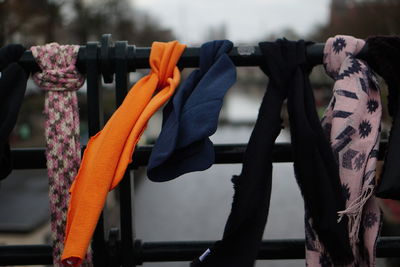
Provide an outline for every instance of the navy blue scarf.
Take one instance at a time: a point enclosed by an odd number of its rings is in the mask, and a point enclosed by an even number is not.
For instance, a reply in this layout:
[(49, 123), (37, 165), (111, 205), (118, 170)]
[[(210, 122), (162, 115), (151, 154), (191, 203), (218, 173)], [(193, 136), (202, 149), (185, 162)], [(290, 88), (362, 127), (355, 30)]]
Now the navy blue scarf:
[(233, 47), (232, 42), (225, 40), (210, 42), (203, 44), (200, 50), (200, 68), (191, 73), (178, 89), (163, 111), (163, 122), (161, 132), (155, 144), (150, 157), (147, 172), (149, 179), (158, 182), (168, 181), (188, 172), (199, 171), (207, 169), (214, 163), (215, 155), (213, 145), (209, 138), (217, 129), (219, 113), (221, 109), (224, 95), (236, 80), (236, 68), (227, 54)]

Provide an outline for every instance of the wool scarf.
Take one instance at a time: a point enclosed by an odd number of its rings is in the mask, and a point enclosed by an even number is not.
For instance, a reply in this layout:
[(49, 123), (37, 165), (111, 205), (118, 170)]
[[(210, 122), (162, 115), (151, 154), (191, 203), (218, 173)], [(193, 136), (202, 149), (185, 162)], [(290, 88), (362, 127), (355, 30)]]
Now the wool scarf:
[[(43, 90), (45, 90), (45, 104), (44, 108), (46, 148), (47, 169), (49, 180), (49, 194), (51, 217), (51, 225), (53, 244), (53, 262), (54, 266), (64, 266), (61, 262), (61, 255), (64, 245), (66, 220), (69, 197), (69, 189), (77, 173), (80, 163), (81, 149), (79, 139), (79, 117), (77, 96), (76, 92), (83, 84), (85, 80), (84, 76), (78, 72), (75, 65), (79, 49), (79, 46), (73, 45), (60, 45), (56, 43), (52, 43), (42, 46), (35, 46), (31, 47), (32, 54), (42, 71), (34, 73), (32, 77), (35, 83)], [(84, 265), (90, 266), (91, 262), (90, 253)]]
[(388, 87), (389, 94), (388, 97), (388, 106), (389, 114), (393, 119), (389, 137), (388, 148), (385, 159), (381, 179), (377, 187), (375, 195), (381, 198), (400, 200), (400, 170), (399, 166), (400, 162), (400, 104), (399, 106), (400, 98), (400, 37), (396, 36), (375, 36), (367, 39), (366, 42), (368, 49), (363, 57), (373, 69), (377, 73), (384, 79)]
[(135, 147), (146, 127), (148, 121), (155, 112), (171, 97), (180, 81), (180, 72), (176, 65), (185, 48), (183, 44), (174, 41), (166, 43), (154, 42), (149, 59), (152, 72), (140, 80), (132, 87), (119, 108), (115, 111), (102, 130), (90, 139), (86, 148), (78, 174), (70, 190), (71, 194), (71, 200), (69, 205), (66, 232), (65, 246), (62, 258), (64, 264), (76, 266), (80, 264), (85, 255), (98, 220), (106, 200), (107, 193), (118, 185), (123, 176), (128, 165), (132, 160), (132, 155)]
[[(337, 36), (326, 41), (324, 52), (324, 64), (326, 71), (335, 81), (332, 99), (322, 119), (322, 125), (331, 143), (332, 150), (339, 165), (339, 169), (342, 193), (346, 200), (346, 209), (339, 212), (339, 223), (343, 218), (348, 217), (348, 230), (350, 243), (355, 260), (345, 266), (375, 266), (375, 249), (380, 223), (380, 212), (373, 194), (375, 185), (375, 170), (378, 151), (381, 114), (382, 111), (378, 84), (370, 68), (362, 61), (356, 58), (357, 53), (363, 48), (365, 41), (349, 36)], [(308, 266), (335, 266), (330, 251), (323, 251), (318, 244), (319, 236), (315, 236), (311, 228), (307, 235), (307, 250), (306, 255)]]
[(18, 63), (18, 61), (26, 49), (22, 45), (12, 44), (0, 48), (0, 180), (4, 179), (12, 172), (12, 162), (9, 141), (9, 137), (16, 123), (19, 111), (25, 94), (28, 75)]
[(170, 180), (189, 172), (205, 170), (214, 163), (215, 155), (213, 144), (209, 138), (217, 130), (218, 119), (225, 93), (234, 83), (236, 79), (236, 68), (227, 54), (233, 48), (233, 43), (226, 40), (207, 42), (200, 47), (200, 68), (193, 71), (183, 83), (163, 110), (163, 120), (162, 129), (152, 151), (147, 169), (147, 173), (150, 180), (160, 182)]
[(338, 263), (349, 263), (352, 259), (352, 254), (344, 221), (337, 223), (337, 212), (344, 209), (344, 200), (341, 194), (339, 177), (337, 167), (328, 141), (325, 136), (317, 115), (312, 91), (308, 78), (311, 68), (306, 63), (305, 51), (307, 44), (303, 41), (293, 42), (285, 39), (281, 39), (274, 42), (265, 42), (258, 44), (264, 57), (264, 63), (261, 69), (269, 76), (269, 83), (259, 111), (258, 117), (243, 158), (243, 165), (241, 174), (232, 178), (235, 191), (230, 215), (226, 224), (222, 240), (218, 242), (203, 255), (192, 263), (192, 266), (211, 266), (248, 267), (253, 266), (258, 253), (267, 219), (270, 199), (272, 174), (272, 154), (275, 141), (280, 132), (282, 122), (280, 117), (283, 101), (287, 98), (295, 173), (310, 216), (313, 220), (312, 227), (316, 229), (327, 249)]

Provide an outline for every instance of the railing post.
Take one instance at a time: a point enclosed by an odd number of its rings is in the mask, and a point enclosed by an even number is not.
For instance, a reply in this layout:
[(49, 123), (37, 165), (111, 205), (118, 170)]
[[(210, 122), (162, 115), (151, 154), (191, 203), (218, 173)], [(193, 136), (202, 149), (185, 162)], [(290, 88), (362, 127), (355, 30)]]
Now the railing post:
[[(132, 201), (134, 189), (133, 176), (128, 168), (118, 188), (120, 195), (119, 199), (120, 203), (120, 213), (121, 235), (121, 258), (122, 266), (125, 267), (136, 266), (133, 252), (134, 228), (133, 217), (134, 211), (134, 206), (132, 205)], [(121, 105), (128, 91), (129, 75), (127, 59), (128, 51), (128, 45), (126, 41), (119, 41), (115, 43), (115, 56), (116, 90), (116, 104), (117, 108)]]
[[(102, 98), (100, 78), (100, 74), (98, 70), (98, 42), (88, 42), (86, 48), (86, 62), (87, 84), (87, 93), (88, 115), (88, 127), (89, 137), (93, 136), (99, 131), (100, 131), (104, 123), (102, 103)], [(104, 224), (103, 213), (101, 213), (94, 233), (92, 242), (93, 256), (93, 260), (94, 266), (99, 267), (107, 266), (107, 252), (104, 234)]]

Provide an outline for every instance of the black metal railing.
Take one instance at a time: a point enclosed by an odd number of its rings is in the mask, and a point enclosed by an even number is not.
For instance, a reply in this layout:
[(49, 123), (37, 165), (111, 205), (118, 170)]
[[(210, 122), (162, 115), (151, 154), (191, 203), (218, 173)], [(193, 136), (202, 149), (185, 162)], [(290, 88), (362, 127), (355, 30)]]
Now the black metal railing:
[[(162, 242), (145, 242), (135, 239), (135, 229), (133, 220), (134, 212), (132, 203), (134, 198), (132, 173), (128, 169), (118, 189), (120, 194), (120, 229), (111, 229), (109, 233), (105, 233), (102, 214), (99, 220), (92, 242), (95, 266), (136, 266), (146, 262), (179, 261), (189, 261), (200, 255), (205, 249), (211, 246), (214, 241)], [(80, 48), (77, 64), (79, 71), (87, 75), (88, 128), (89, 136), (96, 134), (103, 126), (102, 92), (99, 79), (103, 77), (104, 83), (112, 83), (115, 74), (116, 89), (115, 93), (117, 107), (121, 104), (128, 91), (128, 74), (140, 68), (149, 68), (149, 62), (150, 48), (138, 48), (123, 41), (112, 42), (111, 35), (107, 34), (102, 36), (101, 42), (90, 42)], [(40, 265), (52, 263), (52, 250), (50, 245), (2, 245), (0, 249), (0, 265)], [(304, 240), (292, 239), (288, 240), (267, 240), (263, 242), (257, 259), (297, 259), (304, 258)], [(33, 148), (31, 149), (12, 149), (12, 155), (15, 169), (46, 169), (45, 148)], [(255, 46), (236, 47), (228, 54), (236, 66), (259, 66), (263, 60), (259, 48)], [(216, 164), (241, 163), (246, 144), (215, 145)], [(398, 257), (400, 250), (400, 237), (381, 237), (377, 246), (377, 257)], [(130, 168), (146, 167), (152, 147), (148, 146), (139, 146), (135, 150)], [(199, 61), (199, 48), (187, 48), (179, 61), (178, 66), (182, 68), (189, 67), (198, 67)], [(274, 162), (292, 162), (290, 144), (275, 144), (273, 158)], [(324, 44), (314, 44), (307, 47), (307, 60), (314, 65), (322, 63)], [(26, 51), (20, 61), (21, 65), (32, 73), (39, 70), (30, 51)], [(379, 157), (382, 160), (387, 144), (381, 142)], [(366, 48), (360, 53), (365, 53)]]

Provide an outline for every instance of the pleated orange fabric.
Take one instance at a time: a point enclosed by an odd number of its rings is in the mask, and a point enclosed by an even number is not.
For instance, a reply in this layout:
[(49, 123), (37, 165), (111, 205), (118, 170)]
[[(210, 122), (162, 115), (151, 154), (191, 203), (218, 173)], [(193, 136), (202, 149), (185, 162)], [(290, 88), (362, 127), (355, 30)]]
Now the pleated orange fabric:
[(68, 212), (65, 245), (62, 257), (63, 264), (78, 266), (84, 258), (99, 217), (105, 203), (107, 193), (118, 185), (128, 165), (132, 160), (132, 156), (135, 146), (143, 133), (150, 118), (173, 94), (180, 81), (180, 72), (176, 65), (186, 46), (176, 41), (166, 43), (154, 42), (151, 49), (150, 60), (151, 72), (136, 83), (130, 90), (121, 106), (116, 110), (103, 129), (89, 140), (88, 144), (83, 156), (82, 163), (76, 178), (70, 190), (71, 196)]

